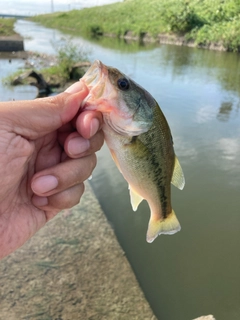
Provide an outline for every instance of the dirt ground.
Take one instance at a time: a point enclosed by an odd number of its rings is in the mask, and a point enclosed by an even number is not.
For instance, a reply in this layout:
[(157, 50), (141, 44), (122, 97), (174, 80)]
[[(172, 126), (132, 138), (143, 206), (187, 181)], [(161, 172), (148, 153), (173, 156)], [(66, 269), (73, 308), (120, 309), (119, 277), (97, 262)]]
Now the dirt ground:
[(156, 320), (139, 286), (128, 262), (116, 239), (113, 231), (107, 221), (88, 183), (85, 192), (80, 204), (70, 210), (61, 213), (51, 221), (21, 248), (0, 262), (0, 319), (15, 320), (73, 320), (77, 319), (86, 320), (126, 320)]

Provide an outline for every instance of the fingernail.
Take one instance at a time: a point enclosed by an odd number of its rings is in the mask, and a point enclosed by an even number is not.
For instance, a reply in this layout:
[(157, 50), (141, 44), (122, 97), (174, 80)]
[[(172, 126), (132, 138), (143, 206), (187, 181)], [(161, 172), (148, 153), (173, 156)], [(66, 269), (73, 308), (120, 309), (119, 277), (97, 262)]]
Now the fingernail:
[(82, 83), (79, 81), (75, 83), (65, 90), (65, 92), (70, 93), (76, 93), (80, 91), (81, 89), (82, 91)]
[(56, 177), (51, 175), (45, 175), (47, 176), (43, 176), (36, 179), (32, 182), (32, 189), (35, 193), (42, 194), (43, 194), (50, 191), (54, 189), (58, 186), (58, 181)]
[(90, 144), (89, 140), (80, 137), (76, 137), (76, 138), (71, 139), (68, 144), (68, 150), (69, 154), (73, 155), (77, 155), (82, 153), (88, 150), (90, 146)]
[(91, 137), (96, 134), (99, 128), (100, 124), (98, 119), (94, 118), (94, 120), (93, 118), (91, 122), (90, 131)]

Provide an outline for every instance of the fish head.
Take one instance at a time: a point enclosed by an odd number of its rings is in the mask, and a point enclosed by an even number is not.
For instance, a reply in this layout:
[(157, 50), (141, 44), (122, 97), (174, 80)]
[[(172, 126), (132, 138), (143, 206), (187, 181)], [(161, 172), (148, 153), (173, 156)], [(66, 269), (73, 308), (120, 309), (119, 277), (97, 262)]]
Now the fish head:
[(108, 67), (98, 60), (96, 60), (88, 70), (81, 80), (86, 84), (89, 90), (89, 94), (83, 101), (82, 107), (87, 110), (97, 110), (102, 112), (105, 123), (110, 126), (113, 130), (122, 135), (135, 136), (148, 131), (153, 122), (153, 110), (157, 105), (155, 99), (144, 89), (132, 80), (126, 75), (122, 73), (116, 68)]

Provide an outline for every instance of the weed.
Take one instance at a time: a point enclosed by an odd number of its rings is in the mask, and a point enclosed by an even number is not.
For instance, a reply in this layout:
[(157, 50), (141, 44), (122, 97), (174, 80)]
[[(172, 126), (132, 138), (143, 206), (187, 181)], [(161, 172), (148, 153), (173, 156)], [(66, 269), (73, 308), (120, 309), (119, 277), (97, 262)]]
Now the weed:
[(87, 51), (81, 47), (77, 47), (79, 46), (72, 44), (74, 43), (70, 40), (65, 40), (62, 45), (58, 48), (57, 58), (57, 62), (55, 65), (45, 69), (41, 70), (41, 72), (46, 80), (48, 82), (54, 84), (54, 82), (57, 82), (61, 84), (59, 85), (64, 85), (69, 79), (70, 81), (70, 76), (72, 68), (75, 64), (79, 62), (88, 60), (87, 57)]

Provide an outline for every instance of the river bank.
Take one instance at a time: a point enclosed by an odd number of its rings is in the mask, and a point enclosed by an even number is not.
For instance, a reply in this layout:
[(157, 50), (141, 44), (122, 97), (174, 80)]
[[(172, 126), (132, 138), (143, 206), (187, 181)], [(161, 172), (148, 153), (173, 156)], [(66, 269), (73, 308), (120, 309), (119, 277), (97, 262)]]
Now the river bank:
[[(202, 43), (198, 43), (192, 40), (187, 39), (185, 36), (181, 36), (176, 34), (168, 34), (166, 33), (158, 34), (156, 38), (152, 36), (148, 33), (142, 33), (141, 36), (134, 35), (132, 31), (128, 31), (125, 35), (120, 37), (121, 38), (127, 41), (137, 41), (143, 44), (153, 43), (160, 44), (167, 44), (181, 46), (185, 46), (195, 48), (211, 50), (222, 51), (227, 51), (227, 50), (226, 46), (225, 48), (222, 42), (214, 42)], [(117, 38), (116, 34), (103, 33), (103, 35), (101, 36)]]
[(191, 46), (208, 49), (240, 52), (240, 46), (239, 32), (240, 24), (240, 6), (232, 0), (223, 1), (219, 0), (200, 1), (196, 0), (191, 1), (164, 0), (160, 3), (156, 0), (150, 0), (147, 2), (143, 0), (127, 0), (127, 1), (101, 6), (66, 12), (57, 12), (52, 14), (38, 15), (31, 18), (32, 21), (38, 22), (47, 27), (58, 29), (66, 33), (91, 37), (109, 36), (140, 41), (153, 41), (159, 43), (164, 43)]
[(15, 52), (24, 51), (24, 43), (23, 39), (19, 34), (14, 31), (14, 25), (16, 21), (16, 19), (8, 19), (0, 18), (0, 53), (5, 52)]

